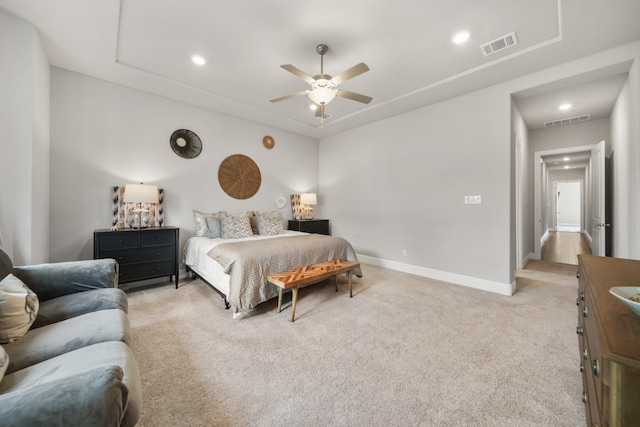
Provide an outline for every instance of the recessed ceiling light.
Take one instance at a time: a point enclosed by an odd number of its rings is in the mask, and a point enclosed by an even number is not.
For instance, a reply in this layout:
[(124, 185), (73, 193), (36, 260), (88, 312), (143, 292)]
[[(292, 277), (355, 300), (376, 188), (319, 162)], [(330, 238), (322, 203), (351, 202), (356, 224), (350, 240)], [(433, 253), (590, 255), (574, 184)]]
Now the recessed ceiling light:
[(564, 104), (563, 104), (559, 106), (559, 109), (562, 110), (567, 110), (572, 107), (572, 104), (568, 103)]
[(197, 55), (193, 55), (191, 58), (194, 63), (198, 65), (203, 65), (206, 63), (205, 59), (201, 56)]
[(563, 169), (567, 169), (571, 168), (567, 165), (563, 167), (565, 168)]
[(565, 162), (570, 160), (570, 158), (568, 157), (564, 157), (563, 159)]
[(467, 31), (462, 31), (457, 33), (453, 36), (452, 41), (456, 44), (461, 44), (465, 42), (469, 39), (470, 35)]

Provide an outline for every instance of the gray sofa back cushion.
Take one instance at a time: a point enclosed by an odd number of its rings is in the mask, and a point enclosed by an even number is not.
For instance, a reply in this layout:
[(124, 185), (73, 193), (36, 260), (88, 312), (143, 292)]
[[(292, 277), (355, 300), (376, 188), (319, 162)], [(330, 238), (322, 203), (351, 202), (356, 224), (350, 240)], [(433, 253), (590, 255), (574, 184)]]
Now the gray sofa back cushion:
[(6, 277), (9, 273), (12, 273), (13, 266), (12, 261), (6, 253), (0, 247), (0, 280), (1, 280)]

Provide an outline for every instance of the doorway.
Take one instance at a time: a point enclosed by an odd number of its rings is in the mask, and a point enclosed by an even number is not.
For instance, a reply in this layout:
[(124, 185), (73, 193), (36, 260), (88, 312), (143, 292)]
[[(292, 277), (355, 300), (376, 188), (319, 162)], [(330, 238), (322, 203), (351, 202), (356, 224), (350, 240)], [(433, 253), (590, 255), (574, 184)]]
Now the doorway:
[(554, 182), (555, 208), (555, 228), (557, 232), (581, 232), (583, 228), (582, 223), (582, 185), (581, 181)]

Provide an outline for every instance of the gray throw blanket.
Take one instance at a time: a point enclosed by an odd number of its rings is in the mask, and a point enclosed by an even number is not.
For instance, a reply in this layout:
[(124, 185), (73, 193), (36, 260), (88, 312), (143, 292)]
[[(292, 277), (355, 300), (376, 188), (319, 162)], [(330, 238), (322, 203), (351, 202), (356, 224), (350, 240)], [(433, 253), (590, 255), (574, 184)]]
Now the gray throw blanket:
[[(267, 276), (272, 273), (276, 273), (317, 263), (338, 259), (353, 261), (358, 261), (354, 250), (350, 243), (343, 238), (316, 234), (304, 235), (306, 236), (280, 237), (250, 241), (245, 241), (222, 243), (209, 251), (208, 255), (218, 262), (223, 268), (225, 273), (230, 275), (229, 294), (227, 298), (232, 308), (234, 313), (250, 309), (262, 302), (277, 296), (279, 287), (267, 282)], [(355, 273), (358, 277), (362, 277), (361, 269), (356, 269)]]

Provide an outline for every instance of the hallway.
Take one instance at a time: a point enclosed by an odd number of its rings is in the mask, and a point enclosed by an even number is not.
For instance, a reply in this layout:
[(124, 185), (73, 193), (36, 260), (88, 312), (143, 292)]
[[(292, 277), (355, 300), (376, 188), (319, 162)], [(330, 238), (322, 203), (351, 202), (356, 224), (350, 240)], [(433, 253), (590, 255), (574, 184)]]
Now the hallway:
[(577, 265), (577, 254), (591, 254), (591, 248), (590, 244), (583, 233), (569, 232), (559, 232), (549, 232), (549, 236), (541, 249), (541, 260), (546, 261), (560, 263)]

